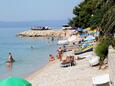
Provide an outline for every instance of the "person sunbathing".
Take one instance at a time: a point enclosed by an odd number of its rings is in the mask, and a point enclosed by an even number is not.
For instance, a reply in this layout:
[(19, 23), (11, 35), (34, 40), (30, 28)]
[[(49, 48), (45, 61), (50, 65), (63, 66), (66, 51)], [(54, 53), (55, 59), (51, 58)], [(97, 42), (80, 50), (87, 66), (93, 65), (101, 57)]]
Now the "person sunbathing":
[(61, 64), (64, 65), (70, 66), (74, 66), (75, 64), (75, 60), (73, 56), (67, 56), (65, 61), (64, 59)]

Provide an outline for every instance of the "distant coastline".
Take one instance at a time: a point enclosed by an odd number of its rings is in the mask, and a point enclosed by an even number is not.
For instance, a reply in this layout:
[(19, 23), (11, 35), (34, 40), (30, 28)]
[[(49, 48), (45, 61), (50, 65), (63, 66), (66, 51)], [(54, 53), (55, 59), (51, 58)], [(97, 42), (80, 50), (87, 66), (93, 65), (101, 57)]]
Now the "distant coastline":
[(56, 27), (61, 27), (62, 25), (67, 23), (67, 20), (43, 20), (39, 21), (22, 21), (16, 22), (18, 21), (14, 22), (16, 21), (7, 21), (9, 22), (5, 21), (0, 21), (0, 28), (11, 28), (9, 27), (13, 28), (20, 27), (20, 28), (24, 27), (25, 28), (29, 28), (35, 26), (43, 26)]

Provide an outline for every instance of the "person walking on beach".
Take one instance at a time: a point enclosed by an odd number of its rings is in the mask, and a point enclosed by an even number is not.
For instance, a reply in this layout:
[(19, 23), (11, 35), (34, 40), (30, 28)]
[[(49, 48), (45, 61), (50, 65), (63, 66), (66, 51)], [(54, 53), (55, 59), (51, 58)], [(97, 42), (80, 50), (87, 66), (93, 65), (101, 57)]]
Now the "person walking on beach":
[[(13, 62), (15, 62), (15, 61), (12, 56), (11, 52), (9, 52), (8, 59), (6, 63), (8, 68), (8, 71), (12, 73)], [(11, 73), (10, 75), (12, 75)]]
[(65, 45), (63, 45), (63, 47), (62, 51), (65, 52), (67, 51), (67, 49)]
[(60, 46), (57, 51), (58, 51), (58, 58), (61, 62), (62, 58), (62, 50)]

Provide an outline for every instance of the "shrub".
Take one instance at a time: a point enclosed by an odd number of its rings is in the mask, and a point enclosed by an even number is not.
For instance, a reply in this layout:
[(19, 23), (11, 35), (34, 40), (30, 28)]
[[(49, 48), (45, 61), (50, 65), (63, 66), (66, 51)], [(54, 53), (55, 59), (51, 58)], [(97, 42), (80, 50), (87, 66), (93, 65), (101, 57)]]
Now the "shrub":
[(108, 53), (108, 48), (110, 44), (110, 38), (106, 37), (105, 37), (101, 38), (101, 39), (98, 45), (96, 46), (95, 51), (96, 55), (100, 57), (100, 69), (103, 64), (104, 59), (107, 57)]
[(103, 58), (107, 56), (108, 47), (106, 43), (100, 43), (96, 46), (95, 51), (96, 55), (100, 57), (101, 58)]

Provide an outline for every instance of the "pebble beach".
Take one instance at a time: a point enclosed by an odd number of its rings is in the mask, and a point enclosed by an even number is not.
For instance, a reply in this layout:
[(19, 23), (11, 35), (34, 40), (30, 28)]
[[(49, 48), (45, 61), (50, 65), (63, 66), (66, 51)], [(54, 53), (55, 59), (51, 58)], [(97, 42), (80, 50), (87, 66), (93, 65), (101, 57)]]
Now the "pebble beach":
[[(60, 66), (60, 61), (57, 60), (53, 62), (48, 63), (46, 66), (39, 70), (34, 73), (28, 77), (26, 79), (32, 83), (32, 86), (92, 86), (92, 77), (99, 75), (105, 74), (109, 72), (108, 69), (109, 68), (106, 68), (99, 70), (99, 67), (98, 66), (92, 67), (89, 65), (88, 58), (87, 58), (80, 60), (76, 60), (76, 65), (74, 66), (64, 68)], [(87, 53), (84, 55), (88, 55), (92, 53)]]
[[(101, 71), (100, 69), (99, 71), (99, 66), (96, 66), (92, 67), (89, 62), (89, 57), (94, 54), (93, 50), (92, 52), (88, 52), (78, 55), (80, 56), (74, 55), (75, 59), (76, 66), (75, 64), (75, 66), (63, 67), (61, 65), (62, 61), (59, 61), (59, 59), (53, 60), (55, 61), (48, 62), (48, 64), (32, 74), (29, 76), (25, 78), (28, 80), (31, 84), (32, 82), (32, 86), (92, 86), (92, 77), (94, 77), (98, 75), (101, 75), (106, 74), (110, 71), (108, 71), (108, 67), (102, 67)], [(67, 31), (61, 30), (56, 31), (50, 30), (44, 31), (40, 31), (28, 30), (30, 31), (26, 31), (19, 33), (19, 35), (30, 37), (40, 36), (41, 37), (48, 37), (46, 36), (50, 37), (53, 34), (54, 37), (58, 37), (61, 36), (62, 38), (62, 40), (65, 36), (65, 32), (66, 34), (66, 38), (71, 37), (72, 33), (72, 30), (65, 30)], [(73, 47), (72, 51), (67, 51), (65, 54), (66, 55), (72, 55), (74, 52), (74, 48), (76, 47)], [(86, 57), (82, 59), (80, 59), (76, 58), (79, 57)], [(68, 57), (66, 56), (65, 55), (62, 59), (65, 57)], [(64, 55), (64, 53), (62, 54)]]

